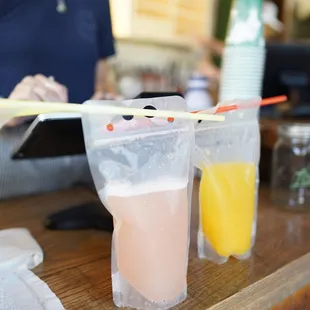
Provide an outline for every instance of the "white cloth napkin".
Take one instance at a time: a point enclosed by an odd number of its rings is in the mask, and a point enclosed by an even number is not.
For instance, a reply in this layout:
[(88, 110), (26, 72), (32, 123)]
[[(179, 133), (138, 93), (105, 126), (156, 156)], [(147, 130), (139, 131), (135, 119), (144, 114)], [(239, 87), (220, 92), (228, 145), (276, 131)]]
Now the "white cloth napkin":
[(27, 229), (18, 228), (16, 229), (9, 229), (0, 231), (0, 310), (61, 310), (65, 309), (62, 305), (60, 301), (56, 296), (49, 288), (46, 283), (39, 279), (34, 273), (29, 270), (43, 262), (43, 251), (31, 235)]

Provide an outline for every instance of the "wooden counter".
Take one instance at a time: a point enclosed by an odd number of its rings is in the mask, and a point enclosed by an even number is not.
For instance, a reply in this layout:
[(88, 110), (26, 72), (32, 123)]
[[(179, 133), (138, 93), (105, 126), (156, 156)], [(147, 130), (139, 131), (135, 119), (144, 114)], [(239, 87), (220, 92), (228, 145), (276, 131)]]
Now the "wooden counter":
[[(66, 309), (115, 309), (111, 294), (110, 261), (111, 234), (98, 231), (80, 231), (60, 232), (48, 231), (43, 228), (42, 223), (46, 215), (71, 205), (91, 200), (96, 198), (88, 189), (74, 189), (72, 190), (27, 198), (22, 198), (0, 203), (0, 228), (25, 227), (29, 229), (46, 253), (44, 263), (35, 269), (35, 273), (46, 282), (61, 300)], [(260, 279), (272, 273), (281, 267), (310, 251), (310, 213), (299, 215), (284, 212), (272, 207), (268, 197), (268, 190), (261, 189), (258, 219), (258, 235), (252, 258), (247, 261), (230, 260), (229, 263), (219, 266), (206, 261), (198, 260), (196, 253), (197, 210), (197, 184), (196, 184), (193, 200), (192, 230), (188, 277), (188, 297), (186, 301), (174, 309), (205, 309), (223, 300)]]

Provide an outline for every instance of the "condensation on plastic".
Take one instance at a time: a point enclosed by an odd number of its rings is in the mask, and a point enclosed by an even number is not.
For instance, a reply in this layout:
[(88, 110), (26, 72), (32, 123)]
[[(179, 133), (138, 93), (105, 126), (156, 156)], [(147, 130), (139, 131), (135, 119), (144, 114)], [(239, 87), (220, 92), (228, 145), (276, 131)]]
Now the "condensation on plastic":
[[(169, 309), (187, 298), (187, 284), (186, 280), (188, 260), (190, 210), (193, 175), (192, 157), (194, 146), (194, 126), (192, 121), (174, 119), (173, 123), (165, 119), (142, 117), (135, 117), (127, 121), (121, 116), (98, 114), (84, 114), (82, 120), (87, 154), (94, 181), (101, 200), (114, 218), (114, 229), (112, 243), (112, 282), (114, 303), (119, 307), (129, 307), (141, 309)], [(180, 97), (163, 97), (165, 98), (141, 99), (120, 102), (106, 101), (102, 102), (90, 101), (84, 104), (102, 104), (114, 106), (124, 105), (129, 107), (142, 108), (149, 106), (167, 110), (186, 110), (185, 101)]]
[(260, 134), (258, 116), (260, 97), (250, 100), (238, 100), (220, 103), (219, 106), (234, 104), (245, 108), (225, 113), (225, 123), (214, 123), (202, 122), (196, 125), (195, 132), (195, 148), (194, 163), (202, 172), (199, 197), (200, 205), (200, 222), (198, 236), (198, 256), (212, 261), (219, 264), (227, 262), (231, 255), (239, 259), (245, 259), (251, 257), (251, 250), (255, 241), (256, 233), (259, 174), (258, 167), (260, 156)]

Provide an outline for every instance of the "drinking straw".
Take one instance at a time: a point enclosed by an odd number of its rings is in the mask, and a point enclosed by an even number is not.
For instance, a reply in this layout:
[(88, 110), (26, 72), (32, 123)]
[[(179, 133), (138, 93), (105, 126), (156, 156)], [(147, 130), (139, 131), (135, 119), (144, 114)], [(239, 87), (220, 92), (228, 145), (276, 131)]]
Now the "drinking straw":
[(22, 101), (6, 99), (0, 99), (0, 111), (3, 110), (12, 112), (12, 117), (21, 117), (47, 113), (68, 112), (91, 113), (89, 112), (96, 113), (120, 115), (149, 116), (171, 118), (188, 119), (197, 120), (216, 121), (220, 122), (225, 120), (225, 117), (221, 115), (201, 114), (195, 114), (187, 112), (178, 111), (160, 110), (141, 109), (124, 107), (119, 107), (104, 105), (88, 105), (78, 104), (58, 103), (46, 102), (26, 101)]
[[(266, 98), (261, 101), (260, 106), (264, 106), (271, 105), (284, 102), (287, 101), (287, 96), (283, 95), (281, 96), (277, 96), (269, 98)], [(242, 108), (249, 108), (253, 106), (251, 106), (241, 107), (237, 105), (230, 105), (226, 106), (223, 106), (218, 108), (215, 113), (217, 114), (239, 109)], [(256, 106), (255, 104), (254, 106)]]
[(268, 98), (263, 99), (261, 105), (262, 106), (270, 105), (278, 103), (282, 103), (288, 100), (287, 96), (283, 95), (281, 96), (279, 96)]
[[(202, 111), (195, 111), (191, 113), (187, 112), (162, 110), (155, 110), (141, 109), (122, 107), (115, 107), (100, 105), (87, 105), (75, 104), (59, 103), (27, 101), (22, 101), (6, 99), (0, 99), (0, 112), (1, 109), (12, 112), (12, 117), (19, 117), (28, 116), (45, 113), (66, 112), (91, 112), (108, 114), (123, 115), (149, 116), (173, 118), (216, 121), (224, 121), (224, 116), (208, 114), (196, 114)], [(275, 104), (287, 101), (287, 96), (282, 95), (274, 97), (266, 98), (262, 100), (260, 106), (263, 106)], [(235, 105), (220, 106), (215, 113), (217, 114), (248, 107), (240, 107), (234, 104)], [(16, 112), (14, 116), (13, 110)]]
[[(287, 96), (283, 95), (280, 96), (278, 96), (262, 99), (262, 100), (259, 106), (264, 106), (271, 105), (279, 103), (282, 103), (288, 100)], [(222, 106), (218, 107), (215, 112), (216, 114), (220, 113), (224, 113), (226, 112), (244, 108), (249, 108), (254, 107), (257, 105), (245, 106), (241, 106), (241, 107), (235, 104), (231, 104), (233, 105)], [(203, 112), (200, 110), (196, 110), (198, 111), (194, 111), (191, 113), (196, 113)]]

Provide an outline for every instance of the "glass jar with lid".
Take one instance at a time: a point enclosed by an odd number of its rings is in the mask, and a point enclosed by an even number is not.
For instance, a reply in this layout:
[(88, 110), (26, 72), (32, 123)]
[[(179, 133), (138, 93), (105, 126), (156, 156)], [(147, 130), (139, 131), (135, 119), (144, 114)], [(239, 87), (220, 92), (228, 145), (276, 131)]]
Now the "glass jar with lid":
[(271, 194), (273, 202), (278, 205), (290, 210), (310, 210), (310, 124), (285, 124), (278, 127), (278, 139), (273, 149), (272, 170), (272, 175)]

